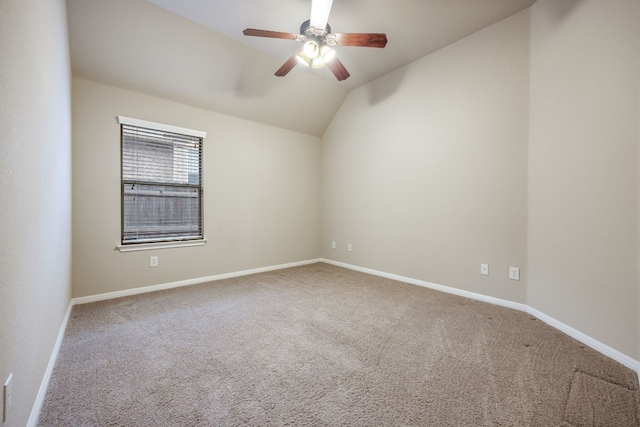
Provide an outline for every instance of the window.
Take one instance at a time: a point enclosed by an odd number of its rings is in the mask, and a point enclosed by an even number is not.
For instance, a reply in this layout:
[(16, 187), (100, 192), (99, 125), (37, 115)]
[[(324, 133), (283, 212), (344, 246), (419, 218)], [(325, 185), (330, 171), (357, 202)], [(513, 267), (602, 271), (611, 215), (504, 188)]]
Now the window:
[(121, 219), (122, 228), (121, 239), (122, 246), (149, 243), (193, 241), (203, 239), (202, 204), (202, 144), (206, 133), (119, 116), (118, 121), (121, 126), (121, 190), (122, 194)]

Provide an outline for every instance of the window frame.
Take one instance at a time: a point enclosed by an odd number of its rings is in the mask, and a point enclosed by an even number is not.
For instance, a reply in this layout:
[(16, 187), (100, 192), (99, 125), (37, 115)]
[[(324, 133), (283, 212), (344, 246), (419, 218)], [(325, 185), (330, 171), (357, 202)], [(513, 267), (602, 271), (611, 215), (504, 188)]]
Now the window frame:
[[(168, 248), (190, 246), (200, 246), (206, 244), (204, 221), (203, 144), (206, 137), (206, 132), (159, 123), (122, 116), (117, 116), (116, 118), (119, 125), (120, 145), (120, 162), (121, 166), (120, 175), (120, 190), (121, 194), (120, 215), (121, 224), (120, 231), (120, 242), (116, 247), (122, 252)], [(199, 157), (199, 170), (200, 174), (199, 181), (200, 201), (199, 199), (200, 231), (200, 236), (195, 238), (184, 238), (178, 237), (174, 239), (159, 239), (152, 241), (124, 241), (125, 234), (124, 225), (124, 213), (125, 199), (124, 188), (125, 182), (123, 166), (124, 157), (123, 136), (123, 125), (156, 131), (173, 133), (193, 137), (200, 138)]]

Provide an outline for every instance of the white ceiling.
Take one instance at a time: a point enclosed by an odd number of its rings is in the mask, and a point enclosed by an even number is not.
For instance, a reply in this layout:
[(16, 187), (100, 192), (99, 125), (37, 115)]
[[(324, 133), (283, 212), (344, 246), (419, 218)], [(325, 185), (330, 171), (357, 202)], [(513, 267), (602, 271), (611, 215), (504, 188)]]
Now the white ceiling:
[(314, 135), (321, 135), (349, 91), (509, 16), (531, 6), (534, 0), (334, 0), (329, 22), (333, 32), (382, 32), (387, 34), (388, 44), (384, 49), (349, 47), (337, 47), (338, 56), (351, 74), (348, 80), (339, 83), (328, 69), (307, 69), (297, 65), (285, 78), (272, 75), (299, 46), (300, 42), (243, 36), (242, 29), (253, 28), (298, 33), (300, 24), (309, 17), (311, 0), (67, 0), (72, 68), (75, 76), (143, 92), (231, 115)]

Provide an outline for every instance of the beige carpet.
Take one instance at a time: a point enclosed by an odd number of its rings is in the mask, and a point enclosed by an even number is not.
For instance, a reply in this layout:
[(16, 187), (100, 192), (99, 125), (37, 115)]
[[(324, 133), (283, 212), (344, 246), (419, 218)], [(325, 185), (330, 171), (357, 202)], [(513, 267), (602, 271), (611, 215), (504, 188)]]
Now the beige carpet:
[(84, 305), (74, 307), (39, 420), (39, 426), (495, 426), (640, 426), (637, 374), (527, 314), (513, 310), (323, 264), (306, 266)]

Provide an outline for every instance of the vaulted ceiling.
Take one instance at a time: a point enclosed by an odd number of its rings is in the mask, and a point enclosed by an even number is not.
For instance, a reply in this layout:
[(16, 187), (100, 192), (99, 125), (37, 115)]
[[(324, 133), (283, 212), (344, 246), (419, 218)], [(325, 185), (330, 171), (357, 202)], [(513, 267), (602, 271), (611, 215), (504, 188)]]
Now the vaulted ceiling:
[(67, 0), (71, 61), (74, 76), (117, 86), (258, 122), (319, 136), (323, 133), (349, 91), (435, 51), (468, 35), (531, 6), (534, 0), (334, 0), (329, 22), (334, 32), (386, 32), (389, 41), (384, 49), (337, 47), (337, 54), (352, 76), (339, 83), (328, 69), (306, 69), (298, 65), (285, 77), (275, 77), (274, 73), (300, 46), (300, 42), (243, 36), (242, 29), (253, 28), (298, 33), (300, 25), (310, 14), (310, 0)]

